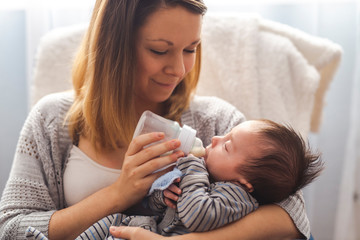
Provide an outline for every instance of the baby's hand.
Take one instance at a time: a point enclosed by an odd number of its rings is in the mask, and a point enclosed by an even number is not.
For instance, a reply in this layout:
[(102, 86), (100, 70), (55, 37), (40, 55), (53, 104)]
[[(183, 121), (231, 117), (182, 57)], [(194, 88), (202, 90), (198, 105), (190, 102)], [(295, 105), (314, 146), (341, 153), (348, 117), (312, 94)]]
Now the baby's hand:
[(167, 206), (171, 208), (176, 208), (176, 203), (179, 197), (178, 197), (181, 193), (181, 189), (175, 184), (180, 182), (180, 178), (178, 178), (174, 180), (173, 184), (172, 184), (166, 189), (165, 189), (163, 193), (165, 198), (164, 201)]

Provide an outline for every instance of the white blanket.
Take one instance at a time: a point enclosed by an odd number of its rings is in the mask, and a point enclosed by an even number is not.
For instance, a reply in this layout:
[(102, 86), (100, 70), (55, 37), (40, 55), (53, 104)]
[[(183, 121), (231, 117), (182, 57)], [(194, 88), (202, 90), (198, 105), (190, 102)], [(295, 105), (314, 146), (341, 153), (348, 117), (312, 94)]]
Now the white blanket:
[(246, 14), (234, 16), (225, 16), (209, 15), (204, 20), (202, 44), (203, 48), (202, 70), (197, 94), (202, 95), (216, 95), (230, 102), (243, 112), (248, 119), (267, 118), (278, 122), (289, 123), (305, 136), (311, 131), (318, 131), (324, 104), (325, 94), (340, 61), (342, 50), (340, 46), (326, 39), (312, 36), (294, 28), (275, 22), (266, 20), (255, 14)]

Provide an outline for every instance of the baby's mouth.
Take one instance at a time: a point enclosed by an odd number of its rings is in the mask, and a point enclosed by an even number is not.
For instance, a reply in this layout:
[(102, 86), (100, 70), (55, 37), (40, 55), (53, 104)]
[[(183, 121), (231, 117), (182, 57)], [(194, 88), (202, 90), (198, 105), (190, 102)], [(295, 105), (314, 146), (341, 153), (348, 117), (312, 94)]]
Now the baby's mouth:
[(210, 145), (206, 147), (205, 150), (205, 155), (203, 157), (205, 161), (206, 161), (206, 160), (208, 156), (208, 154), (210, 150), (208, 149), (210, 149)]

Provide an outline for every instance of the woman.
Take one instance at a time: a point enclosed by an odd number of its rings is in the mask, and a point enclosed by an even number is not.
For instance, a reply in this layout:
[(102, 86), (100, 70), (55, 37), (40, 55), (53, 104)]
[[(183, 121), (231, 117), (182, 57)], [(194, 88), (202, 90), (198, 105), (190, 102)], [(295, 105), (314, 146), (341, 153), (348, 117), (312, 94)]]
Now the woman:
[[(200, 37), (202, 18), (206, 8), (201, 0), (97, 0), (89, 27), (74, 64), (73, 77), (74, 93), (61, 93), (44, 97), (32, 110), (22, 130), (12, 170), (0, 204), (0, 227), (1, 239), (24, 239), (24, 233), (29, 226), (50, 239), (73, 239), (94, 223), (111, 214), (127, 211), (145, 196), (152, 182), (167, 170), (154, 173), (154, 171), (175, 161), (182, 153), (178, 152), (162, 157), (157, 157), (178, 147), (180, 143), (176, 139), (143, 149), (146, 145), (164, 138), (162, 133), (145, 134), (130, 141), (137, 121), (143, 111), (150, 110), (167, 118), (192, 126), (206, 145), (214, 135), (223, 135), (245, 119), (243, 115), (231, 105), (217, 98), (201, 97), (191, 97), (198, 80), (200, 64)], [(295, 238), (301, 234), (310, 235), (301, 193), (281, 203), (282, 208), (276, 205), (262, 207), (242, 220), (212, 232), (210, 236), (237, 238), (241, 237), (266, 239)], [(208, 232), (197, 235), (190, 234), (182, 237), (192, 239), (208, 238)], [(166, 195), (170, 200), (177, 197), (169, 190)], [(139, 234), (152, 234), (136, 229)], [(172, 191), (178, 193), (178, 188), (170, 187)], [(156, 239), (162, 237), (155, 235), (147, 235)], [(143, 214), (141, 209), (135, 208), (139, 213)]]

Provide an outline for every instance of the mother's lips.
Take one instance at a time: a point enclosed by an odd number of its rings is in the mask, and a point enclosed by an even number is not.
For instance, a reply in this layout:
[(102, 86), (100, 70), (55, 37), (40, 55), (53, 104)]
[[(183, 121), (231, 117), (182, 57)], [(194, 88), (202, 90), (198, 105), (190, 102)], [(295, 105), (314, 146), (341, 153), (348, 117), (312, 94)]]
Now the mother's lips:
[(168, 87), (173, 86), (177, 84), (177, 81), (173, 81), (166, 83), (168, 82), (165, 83), (157, 81), (158, 80), (151, 79), (152, 81), (159, 85)]

